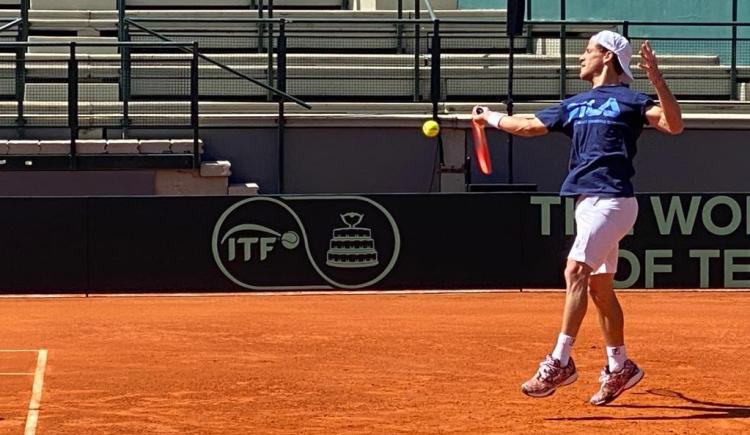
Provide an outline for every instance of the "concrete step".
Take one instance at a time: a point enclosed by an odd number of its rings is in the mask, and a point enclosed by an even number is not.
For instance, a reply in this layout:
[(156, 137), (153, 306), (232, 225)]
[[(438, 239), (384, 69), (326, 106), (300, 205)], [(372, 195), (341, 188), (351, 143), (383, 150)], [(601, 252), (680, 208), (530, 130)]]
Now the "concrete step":
[[(80, 44), (97, 43), (102, 43), (117, 44), (117, 38), (111, 37), (69, 37), (47, 36), (29, 36), (29, 42), (50, 44), (48, 43), (66, 43), (75, 42)], [(87, 54), (117, 54), (118, 50), (116, 46), (112, 45), (90, 46), (92, 45), (81, 45), (76, 47), (76, 53)], [(30, 46), (28, 51), (32, 53), (70, 53), (70, 47), (66, 45), (54, 45), (48, 46), (42, 45), (40, 46)]]
[[(126, 6), (134, 8), (159, 8), (178, 7), (182, 8), (197, 7), (206, 7), (208, 3), (204, 0), (128, 0)], [(323, 7), (340, 8), (343, 0), (274, 0), (274, 8), (296, 7), (294, 8), (307, 7), (318, 8)], [(250, 9), (253, 4), (250, 0), (212, 0), (211, 6), (215, 8), (241, 8)]]
[[(371, 66), (375, 67), (390, 66), (414, 67), (414, 54), (362, 54), (292, 53), (287, 55), (287, 65), (336, 66)], [(510, 57), (506, 54), (466, 54), (444, 53), (441, 57), (442, 66), (506, 66)], [(268, 58), (266, 53), (212, 53), (207, 55), (212, 59), (234, 68), (252, 66), (266, 66)], [(104, 69), (109, 70), (120, 68), (120, 54), (85, 54), (76, 54), (79, 61), (79, 77), (87, 71)], [(135, 68), (170, 64), (174, 66), (176, 61), (184, 61), (186, 69), (191, 55), (184, 53), (135, 53), (131, 57)], [(721, 66), (720, 57), (715, 55), (666, 55), (659, 55), (659, 66)], [(560, 66), (560, 55), (526, 54), (517, 54), (514, 58), (515, 66)], [(71, 56), (67, 53), (29, 53), (26, 57), (32, 70), (35, 63), (49, 62), (54, 65), (44, 65), (39, 68), (66, 67), (65, 63)], [(15, 61), (15, 53), (0, 53), (0, 67), (13, 67), (9, 63)], [(567, 55), (567, 63), (569, 69), (579, 68), (578, 55)], [(419, 64), (423, 66), (431, 66), (431, 55), (424, 54), (419, 56)], [(639, 55), (634, 55), (631, 63), (634, 67), (640, 60)], [(201, 64), (202, 68), (218, 68), (211, 65)], [(108, 76), (117, 76), (108, 72)], [(748, 67), (738, 67), (742, 70)]]
[(229, 169), (232, 165), (227, 161), (209, 161), (207, 162), (202, 162), (200, 169), (192, 170), (164, 170), (156, 172), (156, 178), (155, 183), (157, 195), (212, 195), (221, 196), (229, 194), (229, 177), (231, 173)]
[(111, 11), (117, 9), (117, 0), (31, 0), (30, 10), (104, 10)]
[[(393, 11), (398, 10), (398, 0), (353, 0), (353, 4), (352, 7), (356, 10), (386, 10)], [(431, 4), (434, 10), (454, 10), (458, 9), (458, 0), (432, 0)], [(415, 0), (402, 0), (402, 10), (415, 10)], [(425, 0), (420, 0), (420, 10), (424, 12), (425, 16), (428, 16), (427, 12), (428, 10)]]
[(257, 195), (259, 190), (258, 183), (248, 183), (230, 184), (228, 187), (228, 195), (239, 196), (250, 196)]
[[(76, 144), (76, 153), (81, 154), (186, 154), (192, 154), (192, 140), (176, 139), (169, 140), (115, 139), (77, 139)], [(65, 155), (71, 153), (70, 140), (0, 140), (0, 154), (22, 155), (55, 154)], [(207, 176), (225, 176), (231, 166), (227, 166), (222, 162), (209, 162), (205, 170)], [(203, 151), (203, 142), (199, 139), (199, 147), (201, 154)], [(190, 143), (189, 150), (185, 145), (185, 141)], [(178, 144), (172, 148), (172, 143)]]
[[(68, 101), (68, 84), (58, 83), (29, 83), (25, 85), (25, 95), (27, 101), (38, 102), (43, 102)], [(78, 102), (111, 102), (119, 100), (119, 86), (116, 84), (98, 83), (80, 83), (78, 86)]]
[(201, 163), (200, 172), (200, 177), (229, 177), (231, 174), (231, 162), (224, 160), (218, 161), (209, 161)]

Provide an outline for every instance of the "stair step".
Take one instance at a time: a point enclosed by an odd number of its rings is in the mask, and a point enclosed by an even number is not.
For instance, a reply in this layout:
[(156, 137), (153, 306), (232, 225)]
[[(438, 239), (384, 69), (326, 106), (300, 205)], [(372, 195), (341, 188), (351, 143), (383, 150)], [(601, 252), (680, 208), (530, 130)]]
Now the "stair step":
[(98, 10), (100, 11), (104, 10), (111, 11), (117, 9), (117, 0), (35, 0), (31, 0), (30, 10)]
[[(110, 139), (77, 139), (76, 144), (76, 152), (83, 155), (100, 154), (187, 154), (193, 152), (192, 140), (177, 139), (173, 141), (167, 140)], [(22, 155), (55, 154), (66, 155), (70, 153), (70, 140), (0, 140), (0, 155)], [(207, 176), (229, 176), (229, 162), (210, 162), (205, 169)], [(185, 151), (183, 143), (187, 141), (191, 142), (189, 151)], [(172, 151), (172, 142), (178, 142), (178, 146)], [(203, 142), (199, 140), (199, 146), (202, 152)]]
[(201, 163), (200, 172), (200, 177), (229, 177), (231, 174), (231, 162), (224, 160), (219, 161), (210, 161)]
[(233, 184), (229, 185), (228, 190), (228, 195), (241, 196), (250, 196), (257, 195), (259, 188), (258, 184), (254, 183), (242, 183), (240, 184)]
[[(29, 42), (38, 43), (65, 43), (76, 42), (77, 44), (102, 43), (117, 44), (117, 38), (111, 37), (77, 37), (63, 36), (59, 37), (55, 36), (29, 36)], [(76, 53), (87, 54), (117, 54), (118, 50), (115, 45), (91, 46), (83, 45), (76, 47)], [(29, 53), (63, 53), (70, 52), (70, 47), (66, 45), (36, 46), (29, 46)]]
[(106, 152), (109, 154), (139, 154), (139, 141), (136, 139), (112, 139), (107, 141)]
[(159, 139), (157, 140), (141, 140), (139, 148), (141, 153), (150, 154), (160, 154), (167, 153), (171, 152), (171, 144), (170, 140), (166, 139)]
[[(68, 84), (64, 83), (28, 83), (25, 87), (25, 96), (27, 101), (48, 102), (68, 101)], [(78, 87), (78, 102), (110, 102), (119, 100), (119, 86), (116, 84), (98, 83), (80, 83)]]

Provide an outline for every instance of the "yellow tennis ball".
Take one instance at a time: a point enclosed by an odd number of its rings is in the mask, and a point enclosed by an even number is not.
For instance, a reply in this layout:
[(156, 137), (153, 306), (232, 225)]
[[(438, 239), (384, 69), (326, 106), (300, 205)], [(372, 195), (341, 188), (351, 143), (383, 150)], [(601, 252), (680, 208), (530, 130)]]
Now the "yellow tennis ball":
[(439, 134), (440, 128), (439, 124), (433, 120), (428, 120), (424, 122), (422, 127), (422, 131), (425, 136), (431, 138), (436, 136)]

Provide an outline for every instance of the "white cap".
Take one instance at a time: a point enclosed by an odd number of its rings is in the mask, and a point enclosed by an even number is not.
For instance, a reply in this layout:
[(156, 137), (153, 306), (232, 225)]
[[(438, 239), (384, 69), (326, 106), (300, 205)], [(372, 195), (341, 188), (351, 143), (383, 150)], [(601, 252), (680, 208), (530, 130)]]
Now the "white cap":
[(623, 36), (615, 32), (607, 30), (605, 30), (598, 33), (592, 37), (592, 41), (612, 52), (616, 55), (623, 70), (623, 73), (620, 77), (621, 82), (626, 83), (631, 83), (634, 79), (629, 67), (631, 59), (633, 53), (632, 48), (628, 40)]

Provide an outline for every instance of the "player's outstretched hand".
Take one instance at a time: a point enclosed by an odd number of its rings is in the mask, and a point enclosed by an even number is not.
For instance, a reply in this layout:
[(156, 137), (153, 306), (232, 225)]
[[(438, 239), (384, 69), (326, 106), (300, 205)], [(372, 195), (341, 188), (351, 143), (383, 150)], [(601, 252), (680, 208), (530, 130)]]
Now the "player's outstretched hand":
[(655, 51), (652, 48), (648, 40), (647, 40), (642, 43), (641, 48), (639, 53), (641, 58), (641, 61), (638, 66), (645, 71), (650, 82), (655, 85), (659, 83), (662, 79), (662, 74), (659, 69)]

